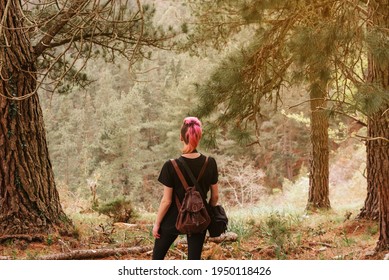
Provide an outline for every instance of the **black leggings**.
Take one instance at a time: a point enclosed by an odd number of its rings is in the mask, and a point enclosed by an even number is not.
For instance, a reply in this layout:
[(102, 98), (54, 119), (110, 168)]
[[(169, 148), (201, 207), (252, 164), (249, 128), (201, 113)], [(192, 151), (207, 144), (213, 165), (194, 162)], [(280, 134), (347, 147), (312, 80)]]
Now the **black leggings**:
[[(154, 260), (163, 260), (168, 251), (170, 247), (178, 236), (178, 235), (171, 234), (165, 233), (166, 234), (161, 233), (160, 238), (155, 240), (152, 258)], [(205, 230), (204, 233), (187, 235), (188, 249), (188, 260), (200, 260), (204, 241), (206, 232)]]

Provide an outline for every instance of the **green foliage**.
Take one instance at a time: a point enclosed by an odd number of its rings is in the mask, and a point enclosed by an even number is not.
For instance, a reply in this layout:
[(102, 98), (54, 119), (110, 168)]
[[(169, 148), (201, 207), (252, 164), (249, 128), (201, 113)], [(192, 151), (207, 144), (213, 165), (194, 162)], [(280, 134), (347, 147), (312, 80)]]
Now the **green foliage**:
[(234, 140), (236, 140), (237, 143), (241, 145), (246, 145), (250, 144), (254, 142), (254, 140), (251, 133), (246, 130), (243, 130), (239, 127), (233, 127), (231, 131), (231, 135)]
[(132, 206), (132, 204), (128, 199), (124, 198), (116, 198), (118, 199), (113, 200), (95, 208), (95, 209), (98, 213), (103, 214), (113, 219), (113, 222), (124, 222), (126, 223), (134, 220), (137, 216), (137, 215)]
[(199, 117), (208, 116), (217, 109), (223, 110), (224, 109), (219, 107), (219, 104), (226, 103), (229, 110), (224, 115), (226, 119), (230, 119), (239, 115), (243, 115), (242, 109), (247, 110), (245, 105), (249, 106), (249, 96), (246, 94), (249, 90), (249, 85), (244, 80), (243, 73), (241, 70), (245, 63), (246, 58), (245, 54), (241, 52), (238, 52), (234, 55), (232, 55), (222, 61), (217, 70), (213, 72), (208, 82), (204, 85), (197, 85), (196, 89), (200, 99), (200, 104), (196, 110)]
[(372, 226), (368, 226), (367, 229), (367, 233), (370, 235), (368, 236), (372, 236), (378, 233), (379, 231), (379, 227), (378, 225), (374, 225)]
[(51, 245), (52, 245), (54, 241), (53, 236), (49, 234), (46, 239), (46, 244), (50, 246)]
[(275, 250), (277, 259), (287, 259), (288, 250), (292, 249), (298, 245), (301, 240), (301, 236), (297, 234), (296, 240), (294, 240), (293, 232), (293, 228), (295, 221), (290, 217), (284, 216), (277, 212), (270, 214), (266, 219), (261, 227), (261, 233), (264, 239), (270, 244), (275, 246)]
[(381, 28), (376, 27), (369, 30), (366, 35), (366, 42), (369, 48), (370, 53), (373, 55), (374, 59), (379, 65), (380, 69), (384, 70), (388, 68), (389, 66), (389, 40), (387, 32)]
[(181, 29), (183, 33), (188, 33), (188, 24), (187, 23), (183, 23), (181, 26)]
[(389, 96), (387, 92), (378, 84), (363, 84), (358, 87), (358, 91), (355, 95), (355, 102), (357, 110), (364, 113), (366, 115), (371, 115), (377, 112), (386, 107), (389, 103)]
[(356, 243), (355, 239), (353, 238), (348, 237), (347, 233), (345, 232), (343, 232), (342, 235), (342, 239), (341, 239), (345, 246), (349, 247), (350, 246)]
[(248, 223), (241, 219), (237, 220), (238, 219), (230, 219), (229, 222), (228, 231), (231, 231), (237, 234), (240, 240), (241, 240), (249, 236), (253, 233), (254, 228), (252, 224)]

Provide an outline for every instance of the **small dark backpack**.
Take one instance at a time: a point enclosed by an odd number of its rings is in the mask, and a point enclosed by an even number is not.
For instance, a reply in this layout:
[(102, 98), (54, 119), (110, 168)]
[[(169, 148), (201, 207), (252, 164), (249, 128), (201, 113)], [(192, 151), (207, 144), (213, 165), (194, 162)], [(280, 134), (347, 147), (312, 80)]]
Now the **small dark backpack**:
[[(195, 186), (189, 187), (182, 173), (175, 160), (171, 160), (176, 172), (184, 187), (185, 191), (185, 195), (181, 205), (177, 196), (177, 194), (175, 197), (178, 210), (178, 216), (176, 222), (176, 227), (179, 232), (185, 234), (192, 234), (199, 233), (205, 231), (210, 223), (210, 217), (204, 203), (204, 200), (200, 193)], [(198, 180), (200, 179), (205, 170), (206, 165), (208, 161), (207, 157), (200, 173)]]
[(221, 205), (216, 205), (218, 206), (210, 206), (210, 211), (209, 211), (211, 218), (211, 222), (208, 228), (209, 236), (212, 237), (218, 237), (222, 234), (226, 232), (228, 224), (228, 218), (224, 209)]

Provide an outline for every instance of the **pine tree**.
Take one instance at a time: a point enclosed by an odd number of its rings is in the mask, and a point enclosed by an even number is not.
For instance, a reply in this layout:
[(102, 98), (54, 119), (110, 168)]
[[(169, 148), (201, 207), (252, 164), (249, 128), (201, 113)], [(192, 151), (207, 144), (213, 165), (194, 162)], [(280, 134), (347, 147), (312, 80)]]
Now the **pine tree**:
[(0, 0), (0, 58), (1, 63), (0, 94), (0, 239), (15, 238), (38, 238), (51, 232), (68, 233), (72, 231), (71, 223), (62, 210), (47, 147), (46, 135), (39, 98), (37, 92), (39, 88), (52, 89), (59, 88), (63, 93), (67, 88), (60, 88), (65, 78), (73, 81), (80, 86), (85, 86), (88, 79), (80, 72), (89, 57), (102, 55), (108, 60), (112, 60), (117, 56), (125, 57), (132, 63), (143, 55), (142, 46), (158, 46), (163, 35), (149, 25), (153, 10), (141, 6), (138, 0), (133, 6), (127, 1), (76, 0), (72, 1), (26, 1)]

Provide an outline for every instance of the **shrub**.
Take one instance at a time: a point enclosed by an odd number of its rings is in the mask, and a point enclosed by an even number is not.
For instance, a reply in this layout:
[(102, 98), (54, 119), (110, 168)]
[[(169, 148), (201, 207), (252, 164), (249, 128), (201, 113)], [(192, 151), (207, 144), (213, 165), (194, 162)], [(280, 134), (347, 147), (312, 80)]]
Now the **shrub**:
[(263, 237), (267, 242), (275, 247), (275, 252), (278, 259), (286, 259), (289, 251), (294, 249), (301, 241), (301, 236), (299, 235), (295, 236), (296, 240), (294, 240), (293, 231), (293, 224), (297, 221), (294, 221), (293, 217), (285, 217), (278, 213), (272, 213), (265, 221), (263, 226), (261, 226), (261, 232)]
[(123, 222), (127, 223), (136, 218), (136, 214), (134, 210), (130, 201), (124, 198), (119, 198), (114, 200), (95, 208), (94, 210), (95, 210), (99, 213), (107, 216), (113, 219), (113, 222)]

